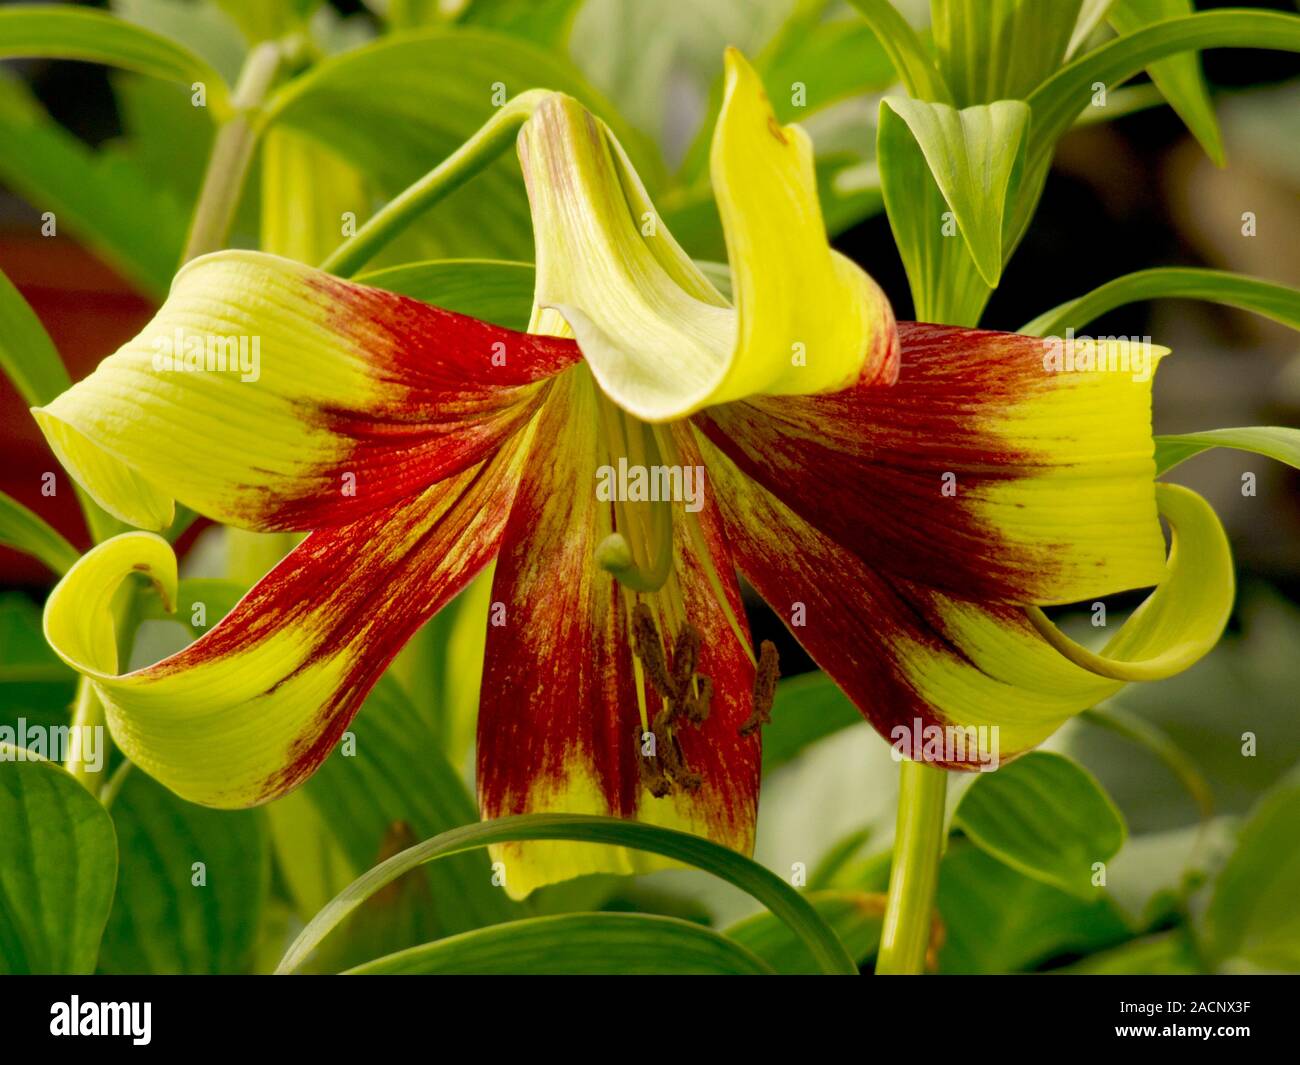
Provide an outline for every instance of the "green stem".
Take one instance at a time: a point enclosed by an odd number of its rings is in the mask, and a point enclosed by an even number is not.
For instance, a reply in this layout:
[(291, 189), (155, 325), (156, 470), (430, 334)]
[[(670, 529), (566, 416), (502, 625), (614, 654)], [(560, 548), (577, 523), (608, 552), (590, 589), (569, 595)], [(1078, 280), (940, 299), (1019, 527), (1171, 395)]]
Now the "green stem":
[[(88, 678), (82, 675), (78, 682), (69, 737), (69, 747), (63, 767), (94, 795), (98, 790), (104, 766), (97, 770), (91, 769), (87, 759), (88, 753), (83, 743), (87, 729), (99, 729), (101, 737), (105, 736), (105, 711), (96, 691)], [(99, 753), (106, 766), (107, 754), (106, 744), (101, 741)]]
[(339, 246), (321, 265), (323, 269), (342, 277), (351, 277), (415, 219), (480, 172), (502, 154), (513, 140), (517, 132), (549, 93), (544, 90), (530, 90), (513, 98), (504, 105), (468, 140), (434, 169), (387, 204), (349, 239)]
[(240, 75), (233, 98), (235, 114), (217, 133), (182, 258), (184, 262), (223, 246), (234, 218), (261, 129), (259, 110), (280, 69), (282, 49), (276, 42), (264, 42), (250, 52)]
[(875, 972), (880, 975), (918, 974), (923, 972), (932, 926), (931, 916), (944, 838), (944, 813), (947, 776), (945, 771), (915, 761), (905, 760), (901, 763), (899, 808), (886, 910)]

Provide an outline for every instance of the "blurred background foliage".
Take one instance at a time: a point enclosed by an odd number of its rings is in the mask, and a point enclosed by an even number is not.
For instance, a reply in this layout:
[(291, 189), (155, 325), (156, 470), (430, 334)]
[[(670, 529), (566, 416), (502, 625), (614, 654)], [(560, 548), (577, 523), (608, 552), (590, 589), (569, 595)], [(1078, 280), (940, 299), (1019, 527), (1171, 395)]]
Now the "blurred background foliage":
[[(1208, 497), (1227, 525), (1240, 573), (1239, 605), (1223, 645), (1188, 673), (1154, 686), (1132, 685), (1111, 705), (1072, 721), (1044, 749), (991, 778), (961, 778), (950, 801), (953, 833), (941, 872), (934, 962), (941, 971), (1188, 972), (1216, 968), (1300, 969), (1300, 785), (1293, 773), (1300, 750), (1300, 505), (1294, 469), (1224, 449), (1180, 468), (1180, 479)], [(495, 82), (511, 94), (539, 85), (576, 93), (614, 125), (675, 237), (700, 260), (726, 260), (708, 183), (707, 143), (719, 99), (722, 46), (735, 43), (757, 62), (782, 121), (801, 121), (813, 136), (827, 224), (837, 245), (881, 281), (901, 318), (912, 316), (908, 286), (883, 210), (874, 156), (878, 99), (896, 80), (885, 51), (850, 4), (824, 0), (376, 0), (320, 4), (311, 0), (111, 0), (115, 14), (183, 42), (233, 83), (250, 43), (304, 25), (298, 53), (305, 88), (285, 98), (238, 215), (232, 241), (319, 261), (334, 245), (301, 218), (367, 215), (449, 153), (490, 115)], [(359, 873), (405, 846), (476, 818), (469, 772), (487, 585), (480, 581), (414, 640), (355, 720), (356, 758), (333, 757), (301, 791), (262, 810), (222, 814), (188, 805), (137, 772), (116, 778), (111, 812), (119, 844), (119, 879), (97, 965), (108, 972), (268, 972), (301, 924)], [(212, 124), (184, 86), (77, 62), (22, 61), (0, 64), (0, 267), (39, 314), (75, 380), (147, 322), (177, 263), (211, 143)], [(1008, 330), (1123, 273), (1154, 266), (1209, 265), (1300, 287), (1300, 69), (1292, 55), (1224, 50), (1204, 54), (1229, 165), (1218, 169), (1141, 77), (1109, 120), (1081, 123), (1061, 141), (1040, 208), (983, 321)], [(802, 888), (868, 968), (877, 942), (895, 813), (898, 772), (887, 748), (754, 599), (755, 635), (779, 641), (784, 675), (767, 747), (757, 860)], [(310, 964), (334, 972), (406, 947), (518, 917), (592, 910), (662, 914), (717, 928), (781, 971), (812, 969), (804, 947), (751, 900), (694, 871), (670, 871), (632, 881), (597, 876), (545, 889), (520, 905), (493, 886), (486, 856), (476, 851), (414, 871), (368, 901)], [(1148, 335), (1176, 352), (1156, 380), (1156, 432), (1173, 433), (1219, 425), (1300, 424), (1300, 366), (1294, 332), (1235, 310), (1181, 300), (1126, 305), (1089, 326), (1092, 334)], [(0, 723), (65, 724), (75, 681), (41, 639), (39, 606), (54, 577), (38, 561), (0, 547)], [(503, 159), (412, 227), (373, 267), (437, 258), (532, 258), (527, 206), (513, 158)], [(72, 493), (42, 496), (41, 473), (58, 469), (13, 387), (0, 382), (1, 489), (50, 521), (81, 550), (90, 544)], [(178, 539), (186, 575), (229, 604), (292, 545), (288, 538), (240, 535), (199, 521)], [(1070, 843), (1111, 859), (1104, 890), (1078, 892), (1057, 868)], [(131, 662), (155, 661), (194, 637), (175, 621), (143, 620)], [(308, 167), (310, 195), (286, 201), (277, 192)], [(910, 0), (895, 5), (924, 31), (928, 5)], [(204, 861), (209, 890), (192, 889), (192, 862)], [(1256, 212), (1257, 235), (1242, 239), (1241, 212)], [(45, 211), (58, 217), (57, 239), (40, 236)], [(2, 968), (40, 967), (12, 951)], [(1242, 473), (1257, 475), (1256, 494), (1242, 494)], [(1087, 613), (1064, 619), (1084, 639)]]

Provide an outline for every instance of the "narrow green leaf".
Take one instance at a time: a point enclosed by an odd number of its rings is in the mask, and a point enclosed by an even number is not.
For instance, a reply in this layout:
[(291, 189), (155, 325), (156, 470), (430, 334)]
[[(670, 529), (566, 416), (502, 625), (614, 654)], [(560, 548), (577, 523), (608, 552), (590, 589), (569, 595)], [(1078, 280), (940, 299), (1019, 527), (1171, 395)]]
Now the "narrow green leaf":
[(1061, 64), (1079, 16), (1081, 0), (932, 0), (930, 7), (939, 66), (959, 108), (1006, 99), (1023, 99)]
[(567, 840), (624, 846), (668, 857), (712, 874), (750, 894), (790, 926), (806, 944), (822, 972), (829, 974), (854, 974), (858, 970), (842, 944), (806, 900), (774, 873), (736, 852), (697, 836), (633, 821), (577, 815), (553, 814), (513, 816), (454, 829), (418, 844), (370, 869), (320, 911), (286, 952), (277, 972), (292, 973), (335, 927), (364, 900), (410, 870), (426, 862), (499, 843), (536, 840)]
[(217, 811), (187, 803), (137, 769), (129, 774), (110, 808), (120, 847), (118, 888), (100, 952), (100, 970), (111, 973), (188, 974), (227, 974), (247, 972), (268, 889), (270, 865), (265, 813), (261, 810)]
[(184, 240), (186, 221), (175, 201), (152, 177), (112, 146), (95, 151), (53, 121), (42, 109), (28, 89), (12, 78), (0, 76), (0, 180), (40, 212), (52, 212), (58, 233), (72, 233), (150, 295), (163, 296), (167, 290)]
[(349, 970), (352, 975), (429, 974), (610, 975), (677, 975), (694, 974), (765, 975), (774, 970), (735, 941), (701, 926), (675, 918), (637, 913), (577, 913), (525, 919), (461, 934), (384, 957)]
[[(833, 930), (859, 965), (867, 961), (878, 948), (886, 898), (882, 895), (851, 891), (819, 891), (806, 894), (805, 898)], [(819, 971), (815, 961), (803, 943), (788, 927), (769, 912), (763, 911), (730, 926), (723, 933), (782, 974), (812, 975)]]
[(28, 406), (38, 406), (49, 402), (71, 385), (71, 380), (54, 345), (31, 307), (4, 274), (0, 271), (0, 366)]
[(1110, 8), (1117, 0), (1083, 0), (1076, 23), (1066, 50), (1065, 59), (1071, 59), (1088, 41), (1104, 20)]
[(1058, 305), (1022, 326), (1018, 332), (1036, 336), (1060, 335), (1069, 327), (1078, 330), (1100, 316), (1118, 307), (1138, 301), (1161, 298), (1183, 298), (1204, 300), (1257, 313), (1300, 331), (1300, 290), (1264, 280), (1224, 271), (1186, 267), (1169, 267), (1144, 270), (1117, 277), (1082, 296)]
[(1009, 231), (1009, 247), (1014, 247), (1027, 229), (1042, 191), (1055, 144), (1092, 99), (1094, 83), (1100, 82), (1111, 91), (1153, 62), (1184, 52), (1214, 47), (1244, 47), (1300, 52), (1300, 16), (1252, 10), (1220, 10), (1167, 20), (1119, 38), (1073, 60), (1036, 89), (1027, 100), (1033, 112), (1023, 179)]
[(1081, 720), (1098, 725), (1139, 744), (1164, 763), (1184, 787), (1197, 806), (1203, 821), (1212, 815), (1214, 807), (1213, 791), (1202, 773), (1190, 756), (1164, 731), (1143, 717), (1111, 702), (1084, 711), (1080, 716)]
[(906, 270), (917, 320), (942, 324), (975, 326), (993, 289), (981, 277), (966, 240), (959, 235), (950, 208), (914, 135), (902, 117), (882, 100), (877, 133), (877, 150), (883, 197), (892, 232)]
[(202, 82), (207, 88), (208, 105), (219, 119), (226, 117), (230, 107), (229, 90), (221, 76), (205, 61), (176, 42), (107, 13), (75, 7), (44, 5), (22, 5), (0, 9), (0, 58), (35, 57), (81, 60), (110, 66), (187, 84)]
[(1300, 895), (1300, 778), (1293, 774), (1280, 783), (1260, 801), (1239, 834), (1239, 843), (1218, 877), (1205, 921), (1207, 949), (1218, 965), (1242, 961), (1263, 969), (1293, 972), (1300, 968), (1300, 908), (1295, 904)]
[(44, 761), (15, 761), (18, 752), (13, 746), (0, 746), (0, 915), (0, 974), (79, 974), (92, 973), (113, 896), (117, 867), (117, 848), (110, 816), (88, 791), (57, 765)]
[(1209, 430), (1200, 432), (1155, 437), (1157, 473), (1163, 473), (1191, 457), (1211, 448), (1226, 447), (1256, 453), (1300, 469), (1300, 429), (1270, 426), (1257, 426)]
[(1096, 896), (1097, 888), (1093, 886), (1094, 863), (1108, 861), (1117, 853), (1126, 836), (1122, 816), (1091, 773), (1066, 757), (1036, 750), (992, 773), (980, 775), (961, 797), (952, 820), (980, 848), (1024, 874), (1087, 900)]
[[(904, 97), (885, 97), (881, 106), (881, 127), (883, 132), (889, 110), (901, 118), (914, 138), (985, 283), (992, 288), (998, 284), (1003, 264), (1002, 232), (1005, 207), (1015, 187), (1023, 161), (1025, 135), (1030, 112), (1023, 101), (1007, 100), (967, 107), (959, 111), (944, 104), (926, 103)], [(938, 225), (928, 230), (931, 244), (951, 239)], [(909, 208), (895, 200), (890, 206), (891, 213)]]
[(916, 33), (889, 0), (849, 0), (866, 21), (888, 54), (898, 75), (909, 95), (920, 100), (953, 103), (954, 99), (950, 88), (937, 68), (933, 57)]
[[(319, 869), (332, 879), (316, 885), (300, 885), (296, 900), (301, 908), (321, 894), (327, 899), (353, 879), (413, 841), (433, 836), (477, 819), (477, 806), (458, 774), (440, 752), (433, 727), (411, 705), (393, 678), (384, 676), (370, 694), (340, 746), (301, 790), (270, 806), (277, 853), (292, 861), (285, 844), (312, 848), (324, 859)], [(343, 943), (327, 943), (328, 967), (343, 968), (374, 956), (376, 938), (390, 951), (519, 916), (520, 910), (493, 881), (486, 854), (463, 854), (416, 871), (406, 884), (408, 891), (365, 917), (368, 941), (350, 927)], [(303, 816), (303, 803), (313, 816)], [(340, 856), (347, 868), (337, 869)]]
[[(1146, 68), (1149, 76), (1213, 161), (1220, 167), (1226, 164), (1221, 136), (1198, 55), (1193, 52), (1153, 62)], [(1194, 14), (1191, 0), (1118, 0), (1110, 9), (1108, 17), (1111, 24), (1121, 36), (1169, 19)]]
[(62, 575), (78, 560), (80, 554), (61, 535), (40, 517), (5, 493), (0, 492), (0, 543), (34, 556), (56, 573)]

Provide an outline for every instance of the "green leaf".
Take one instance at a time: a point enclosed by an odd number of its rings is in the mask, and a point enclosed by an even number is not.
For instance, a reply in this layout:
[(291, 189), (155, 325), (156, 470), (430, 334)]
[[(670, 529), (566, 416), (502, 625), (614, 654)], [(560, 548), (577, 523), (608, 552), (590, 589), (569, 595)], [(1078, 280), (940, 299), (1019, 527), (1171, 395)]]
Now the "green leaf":
[(1009, 231), (1011, 248), (1026, 231), (1043, 188), (1055, 144), (1090, 102), (1095, 81), (1114, 89), (1151, 63), (1184, 52), (1213, 47), (1249, 47), (1300, 52), (1300, 16), (1251, 10), (1222, 10), (1166, 20), (1110, 42), (1072, 61), (1043, 83), (1029, 96), (1032, 118), (1024, 174)]
[(112, 900), (117, 869), (117, 849), (112, 822), (103, 807), (61, 767), (45, 761), (14, 761), (16, 748), (0, 746), (0, 825), (5, 826), (0, 834), (0, 974), (83, 974), (92, 972)]
[[(881, 102), (880, 137), (901, 137), (897, 130), (887, 133), (884, 128), (898, 117), (905, 123), (920, 150), (985, 283), (992, 289), (999, 283), (1003, 262), (1002, 230), (1005, 207), (1014, 190), (1023, 163), (1025, 134), (1029, 118), (1029, 107), (1021, 101), (1007, 100), (967, 107), (959, 111), (947, 105), (891, 96)], [(927, 228), (923, 218), (917, 227), (933, 247), (949, 239), (934, 219)], [(911, 203), (885, 195), (892, 223), (894, 213), (911, 210)]]
[(1202, 819), (1206, 820), (1213, 814), (1214, 800), (1212, 788), (1193, 760), (1166, 732), (1143, 717), (1111, 702), (1086, 710), (1080, 715), (1080, 719), (1116, 733), (1143, 747), (1161, 761), (1170, 770), (1183, 786), (1196, 804)]
[[(510, 97), (538, 86), (571, 94), (609, 122), (648, 185), (653, 186), (662, 169), (648, 145), (621, 120), (566, 60), (511, 36), (478, 29), (426, 29), (393, 36), (328, 59), (279, 89), (266, 104), (265, 122), (284, 123), (312, 136), (339, 156), (377, 180), (385, 194), (394, 195), (407, 188), (469, 139), (494, 112), (494, 93)], [(413, 227), (425, 240), (421, 258), (468, 256), (527, 259), (532, 255), (531, 217), (516, 161), (502, 157), (476, 176), (470, 185), (452, 193)]]
[(901, 81), (911, 97), (926, 101), (953, 103), (954, 99), (950, 88), (936, 66), (934, 59), (917, 34), (889, 0), (849, 0), (866, 21), (888, 54)]
[(1092, 774), (1065, 756), (1035, 750), (991, 773), (981, 774), (963, 795), (952, 820), (980, 848), (1026, 875), (1088, 900), (1096, 896), (1098, 889), (1092, 885), (1093, 863), (1109, 861), (1119, 850), (1125, 838), (1125, 826), (1119, 812)]
[(189, 85), (200, 81), (207, 86), (208, 105), (219, 119), (226, 117), (231, 109), (228, 88), (221, 76), (204, 60), (172, 40), (107, 13), (81, 8), (46, 5), (24, 5), (0, 9), (0, 58), (35, 57), (79, 60), (103, 64)]
[(33, 512), (4, 493), (0, 491), (0, 544), (12, 547), (34, 556), (56, 573), (62, 575), (78, 560), (80, 554), (59, 533)]
[(695, 924), (675, 918), (635, 913), (577, 913), (526, 919), (468, 932), (381, 958), (348, 971), (354, 975), (433, 974), (610, 975), (771, 974), (773, 969), (731, 939)]
[(104, 936), (99, 968), (107, 973), (192, 974), (244, 973), (248, 969), (267, 894), (270, 866), (265, 811), (217, 811), (185, 802), (139, 770), (132, 770), (110, 808), (121, 852), (117, 894)]
[(496, 260), (453, 259), (412, 263), (358, 275), (357, 281), (408, 296), (439, 307), (517, 330), (527, 328), (532, 305), (534, 269), (531, 263)]
[[(394, 853), (395, 846), (442, 833), (477, 819), (476, 804), (455, 770), (440, 753), (432, 726), (410, 704), (394, 679), (385, 675), (371, 693), (349, 730), (356, 752), (341, 744), (301, 790), (269, 806), (277, 852), (288, 866), (302, 848), (315, 853), (318, 883), (299, 882), (294, 896), (304, 917), (367, 869)], [(414, 873), (404, 894), (367, 916), (368, 943), (350, 932), (344, 944), (331, 943), (330, 966), (345, 967), (374, 956), (374, 937), (382, 936), (391, 951), (517, 916), (520, 911), (493, 882), (486, 855), (464, 854)]]
[(49, 402), (72, 384), (58, 353), (44, 328), (30, 306), (4, 274), (0, 271), (0, 367), (28, 406), (38, 406)]
[(305, 20), (323, 0), (215, 0), (215, 5), (236, 24), (248, 42), (252, 43), (279, 38), (303, 26)]
[(1218, 965), (1231, 965), (1241, 962), (1267, 970), (1300, 971), (1300, 910), (1295, 903), (1300, 896), (1300, 778), (1292, 773), (1261, 800), (1241, 830), (1238, 845), (1217, 878), (1205, 921), (1207, 951)]
[(584, 0), (472, 0), (459, 21), (461, 25), (481, 27), (512, 35), (549, 49), (561, 50), (567, 41), (577, 12)]
[(1219, 429), (1184, 434), (1157, 436), (1155, 456), (1158, 473), (1163, 473), (1191, 457), (1211, 448), (1226, 447), (1262, 455), (1300, 469), (1300, 429), (1270, 426), (1257, 426)]
[(772, 722), (763, 729), (763, 772), (765, 776), (795, 757), (812, 744), (842, 729), (865, 721), (862, 714), (827, 674), (817, 671), (778, 681), (772, 712)]
[[(1149, 76), (1213, 161), (1220, 167), (1226, 164), (1221, 137), (1198, 54), (1188, 53), (1153, 62), (1146, 68)], [(1118, 33), (1123, 35), (1165, 20), (1193, 14), (1194, 10), (1191, 0), (1118, 0), (1109, 11), (1108, 19)]]
[(936, 903), (946, 934), (939, 955), (941, 973), (1004, 973), (1025, 971), (1061, 955), (1093, 953), (1130, 939), (1130, 930), (1110, 899), (1103, 896), (1089, 902), (1021, 874), (964, 840), (955, 840), (941, 863)]
[(1088, 975), (1197, 975), (1203, 972), (1190, 938), (1182, 928), (1134, 940), (1108, 950), (1102, 951), (1066, 967), (1052, 970), (1052, 973)]
[[(804, 896), (822, 918), (833, 930), (859, 965), (868, 960), (878, 949), (885, 900), (883, 895), (849, 891), (817, 891)], [(819, 971), (814, 960), (801, 940), (771, 913), (765, 911), (740, 921), (724, 930), (725, 935), (747, 949), (781, 974), (813, 975)]]
[(366, 899), (413, 868), (433, 860), (498, 843), (537, 840), (568, 840), (624, 846), (667, 857), (710, 873), (750, 894), (789, 925), (807, 946), (823, 974), (855, 974), (857, 969), (840, 941), (804, 898), (775, 874), (738, 853), (703, 838), (639, 822), (577, 815), (549, 814), (508, 817), (454, 829), (419, 844), (370, 869), (316, 915), (286, 953), (277, 972), (293, 972), (335, 926)]
[(1061, 64), (1080, 12), (1080, 0), (931, 0), (934, 38), (940, 69), (958, 107), (989, 103), (998, 100), (1023, 99)]
[(910, 127), (894, 109), (882, 101), (877, 132), (877, 154), (885, 206), (895, 241), (906, 270), (917, 320), (941, 324), (975, 326), (992, 290), (981, 277), (966, 240), (957, 235), (944, 216), (951, 210)]
[(1022, 326), (1018, 332), (1036, 336), (1060, 335), (1068, 327), (1078, 329), (1115, 308), (1138, 301), (1161, 298), (1183, 298), (1204, 300), (1257, 313), (1300, 331), (1300, 289), (1226, 271), (1186, 267), (1169, 267), (1144, 270), (1117, 277), (1082, 296), (1058, 305)]
[(184, 241), (186, 221), (174, 200), (131, 160), (110, 147), (96, 152), (49, 118), (27, 89), (12, 78), (0, 77), (0, 180), (40, 212), (53, 212), (59, 233), (70, 232), (151, 295), (162, 296), (167, 290)]

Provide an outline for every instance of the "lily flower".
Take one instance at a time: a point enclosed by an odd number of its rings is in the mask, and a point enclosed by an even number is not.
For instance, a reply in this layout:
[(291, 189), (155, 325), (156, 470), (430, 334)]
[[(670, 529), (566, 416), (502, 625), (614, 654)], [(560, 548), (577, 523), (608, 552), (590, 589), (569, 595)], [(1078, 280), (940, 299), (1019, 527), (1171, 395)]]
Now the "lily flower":
[[(262, 804), (301, 784), (330, 753), (380, 674), (414, 632), (496, 556), (478, 727), (477, 783), (483, 816), (562, 811), (641, 819), (752, 851), (759, 786), (760, 738), (779, 668), (771, 645), (752, 648), (736, 576), (738, 568), (886, 738), (897, 725), (998, 725), (1003, 760), (1038, 744), (1071, 716), (1131, 680), (1185, 667), (1217, 640), (1224, 618), (1186, 608), (1189, 584), (1165, 549), (1159, 514), (1200, 537), (1208, 508), (1188, 491), (1155, 485), (1149, 377), (1074, 369), (1047, 373), (1039, 338), (896, 322), (876, 283), (827, 244), (807, 134), (777, 121), (755, 72), (731, 50), (710, 170), (728, 245), (733, 305), (666, 232), (622, 149), (601, 122), (565, 95), (546, 95), (518, 137), (536, 237), (536, 301), (529, 333), (518, 333), (264, 254), (227, 250), (188, 263), (150, 326), (80, 383), (34, 414), (63, 465), (113, 515), (147, 530), (168, 525), (175, 499), (221, 522), (256, 530), (310, 530), (310, 535), (197, 642), (155, 665), (119, 675), (110, 602), (126, 576), (143, 571), (175, 602), (177, 566), (169, 545), (149, 532), (125, 533), (85, 555), (49, 597), (46, 636), (63, 659), (94, 682), (116, 742), (137, 765), (187, 799), (220, 808)], [(579, 873), (647, 869), (645, 856), (593, 845), (544, 842), (498, 847), (512, 896)], [(1036, 608), (1158, 585), (1120, 645), (1099, 656), (1062, 637)], [(222, 347), (257, 338), (257, 378), (212, 366)], [(1219, 556), (1180, 541), (1176, 553), (1207, 566)], [(976, 768), (974, 752), (932, 758), (953, 768)]]

